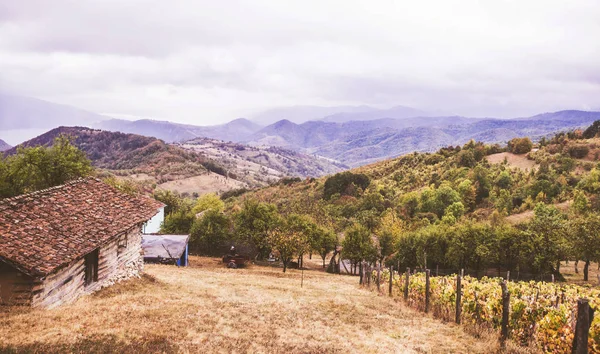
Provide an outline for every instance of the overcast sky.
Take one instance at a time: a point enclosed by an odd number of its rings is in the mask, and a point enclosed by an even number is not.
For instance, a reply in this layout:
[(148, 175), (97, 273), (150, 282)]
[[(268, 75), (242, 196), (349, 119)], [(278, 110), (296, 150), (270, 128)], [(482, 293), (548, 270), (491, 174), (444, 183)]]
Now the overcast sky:
[(0, 4), (0, 90), (31, 96), (116, 116), (146, 117), (198, 124), (216, 124), (272, 107), (294, 105), (316, 105), (365, 104), (379, 106), (405, 105), (424, 110), (473, 116), (522, 116), (563, 109), (600, 109), (600, 3), (596, 0), (435, 1), (367, 0), (314, 1), (266, 0), (239, 1), (189, 0), (150, 1), (124, 0), (2, 0)]

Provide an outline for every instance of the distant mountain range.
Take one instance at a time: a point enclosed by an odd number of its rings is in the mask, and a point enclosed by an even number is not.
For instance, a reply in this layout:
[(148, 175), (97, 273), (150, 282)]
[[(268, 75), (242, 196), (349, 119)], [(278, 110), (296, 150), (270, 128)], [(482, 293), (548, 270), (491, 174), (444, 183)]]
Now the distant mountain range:
[(401, 118), (421, 117), (432, 116), (429, 113), (409, 107), (403, 106), (397, 106), (386, 109), (380, 109), (364, 105), (360, 106), (335, 106), (331, 107), (313, 106), (301, 106), (283, 107), (271, 109), (253, 116), (251, 120), (262, 125), (269, 125), (281, 120), (287, 120), (291, 122), (299, 124), (311, 121), (317, 121), (336, 122), (340, 123), (352, 121), (374, 120), (386, 118), (400, 119)]
[(133, 121), (114, 119), (98, 122), (92, 127), (105, 130), (136, 134), (155, 137), (163, 140), (167, 142), (179, 142), (193, 139), (201, 137), (206, 137), (226, 141), (240, 141), (240, 137), (245, 137), (254, 133), (263, 127), (247, 119), (239, 118), (225, 124), (212, 126), (200, 126), (181, 124), (165, 121), (159, 121), (146, 119)]
[(296, 124), (287, 120), (279, 121), (260, 130), (242, 141), (251, 145), (260, 145), (281, 146), (327, 157), (352, 166), (357, 166), (415, 151), (432, 151), (444, 146), (463, 144), (472, 139), (490, 143), (504, 143), (515, 137), (526, 136), (536, 139), (558, 131), (587, 126), (596, 120), (600, 120), (600, 112), (569, 111), (542, 114), (526, 118), (510, 119), (484, 119), (460, 117), (426, 117), (399, 119), (381, 119), (366, 121), (353, 121), (342, 123), (335, 123), (323, 121), (312, 121), (300, 124)]
[(1, 138), (0, 141), (0, 151), (4, 151), (9, 149), (13, 147), (12, 146), (8, 144), (4, 141)]
[(463, 144), (471, 139), (492, 143), (504, 143), (515, 137), (528, 136), (534, 139), (560, 131), (586, 126), (600, 119), (600, 112), (562, 111), (515, 119), (475, 118), (456, 116), (433, 116), (429, 113), (408, 107), (398, 106), (387, 109), (380, 109), (368, 106), (339, 106), (335, 107), (301, 106), (273, 109), (254, 116), (250, 119), (240, 118), (225, 124), (210, 126), (200, 126), (147, 119), (132, 121), (111, 118), (70, 107), (34, 99), (15, 96), (0, 95), (0, 137), (13, 145), (19, 144), (10, 142), (22, 129), (31, 128), (26, 133), (32, 135), (32, 128), (40, 134), (59, 125), (77, 125), (159, 138), (168, 143), (180, 143), (186, 141), (205, 138), (245, 144), (261, 148), (280, 147), (305, 154), (324, 157), (349, 166), (356, 166), (416, 151), (431, 151), (445, 146)]

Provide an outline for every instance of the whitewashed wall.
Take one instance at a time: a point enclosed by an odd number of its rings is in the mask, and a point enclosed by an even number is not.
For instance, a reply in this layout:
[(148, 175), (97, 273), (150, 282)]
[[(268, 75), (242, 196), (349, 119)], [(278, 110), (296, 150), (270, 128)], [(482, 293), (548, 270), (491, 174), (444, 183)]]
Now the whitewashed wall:
[(158, 233), (161, 225), (164, 220), (164, 207), (162, 207), (156, 215), (146, 223), (143, 225), (142, 229), (142, 233), (147, 234)]

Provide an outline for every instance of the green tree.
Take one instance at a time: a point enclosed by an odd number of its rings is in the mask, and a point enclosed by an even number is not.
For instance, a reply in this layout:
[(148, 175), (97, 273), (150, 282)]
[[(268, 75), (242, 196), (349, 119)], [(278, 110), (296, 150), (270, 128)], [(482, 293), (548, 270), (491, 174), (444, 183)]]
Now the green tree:
[(376, 259), (377, 251), (371, 238), (371, 232), (363, 226), (359, 224), (355, 224), (346, 230), (345, 237), (342, 243), (344, 257), (350, 260), (355, 264), (364, 260), (373, 261)]
[(241, 210), (234, 216), (235, 222), (235, 228), (238, 239), (247, 242), (255, 248), (256, 252), (256, 257), (262, 259), (268, 256), (271, 249), (268, 238), (269, 231), (270, 231), (279, 225), (281, 221), (278, 214), (276, 205), (261, 202), (251, 199), (245, 201)]
[(506, 189), (510, 188), (513, 182), (510, 173), (507, 171), (502, 171), (498, 176), (495, 181), (496, 186), (497, 186), (502, 189)]
[(327, 267), (326, 266), (326, 258), (328, 254), (335, 250), (338, 242), (337, 238), (334, 232), (323, 228), (319, 228), (318, 235), (319, 235), (318, 240), (318, 246), (316, 250), (322, 258), (323, 264), (323, 268)]
[(193, 213), (196, 214), (209, 210), (213, 210), (219, 212), (223, 210), (225, 206), (224, 202), (214, 193), (210, 193), (202, 196), (198, 198), (192, 210)]
[(355, 193), (351, 192), (356, 190), (356, 188), (366, 189), (370, 185), (370, 180), (365, 174), (356, 174), (349, 172), (342, 172), (328, 178), (327, 179), (324, 185), (324, 199), (330, 199), (335, 194), (356, 196)]
[(15, 155), (4, 158), (0, 166), (0, 179), (4, 182), (0, 183), (0, 197), (9, 197), (63, 184), (68, 181), (90, 175), (93, 170), (90, 161), (83, 152), (73, 145), (67, 136), (61, 135), (55, 138), (51, 147), (38, 146), (34, 147), (19, 147)]
[(195, 215), (188, 209), (181, 209), (170, 213), (166, 215), (160, 229), (162, 234), (189, 234), (193, 223), (195, 219)]
[(196, 251), (203, 254), (214, 256), (221, 255), (226, 250), (228, 245), (232, 240), (231, 233), (231, 223), (230, 219), (219, 211), (214, 209), (207, 209), (204, 214), (193, 222), (190, 232), (190, 246)]
[(533, 145), (529, 137), (526, 137), (522, 138), (515, 138), (509, 141), (508, 144), (508, 150), (513, 153), (516, 154), (524, 154), (530, 152), (533, 146)]
[(584, 276), (584, 281), (588, 281), (589, 267), (591, 261), (596, 261), (600, 260), (600, 216), (596, 214), (590, 214), (590, 215), (574, 218), (569, 223), (570, 242), (572, 247), (573, 253), (578, 260), (582, 259), (585, 263), (583, 272)]
[(542, 203), (538, 203), (534, 209), (534, 217), (527, 225), (527, 233), (529, 238), (529, 242), (530, 251), (529, 255), (530, 259), (529, 261), (534, 271), (539, 273), (554, 272), (558, 274), (560, 266), (560, 261), (566, 258), (567, 251), (566, 238), (566, 230), (565, 226), (566, 216), (554, 207), (546, 205)]
[(302, 254), (307, 251), (309, 246), (304, 235), (299, 232), (294, 230), (284, 223), (281, 224), (271, 229), (267, 233), (267, 242), (278, 252), (283, 263), (283, 272), (285, 273), (290, 262), (294, 256)]

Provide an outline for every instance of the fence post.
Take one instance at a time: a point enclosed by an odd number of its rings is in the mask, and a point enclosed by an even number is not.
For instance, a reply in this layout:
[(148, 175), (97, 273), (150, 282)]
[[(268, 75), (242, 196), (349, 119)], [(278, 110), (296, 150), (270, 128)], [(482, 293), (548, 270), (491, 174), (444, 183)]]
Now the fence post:
[(404, 300), (407, 301), (408, 299), (408, 290), (410, 274), (410, 268), (407, 267), (406, 272), (405, 280), (404, 293)]
[(461, 279), (461, 275), (457, 273), (457, 277), (456, 298), (456, 305), (455, 322), (458, 324), (462, 323), (461, 322), (461, 315), (462, 307), (461, 302), (462, 292)]
[(509, 320), (510, 302), (510, 293), (508, 292), (507, 283), (505, 280), (500, 283), (502, 290), (502, 295), (503, 309), (502, 313), (501, 334), (501, 339), (503, 343), (508, 337), (508, 324)]
[(588, 354), (588, 343), (589, 329), (594, 315), (594, 311), (589, 305), (589, 300), (585, 298), (580, 298), (577, 302), (577, 319), (574, 338), (573, 342), (572, 353), (579, 354)]
[(430, 300), (430, 270), (428, 269), (427, 268), (425, 272), (426, 274), (425, 293), (425, 313), (427, 313), (429, 312)]
[(506, 279), (508, 283), (509, 280), (510, 282), (510, 271), (507, 271)]
[(381, 292), (380, 283), (381, 277), (380, 279), (381, 273), (381, 263), (377, 268), (377, 289), (379, 294)]
[(462, 279), (463, 276), (464, 278), (464, 269), (461, 269), (461, 275), (460, 273)]
[(394, 273), (393, 272), (394, 268), (393, 265), (391, 265), (389, 271), (389, 296), (392, 297), (392, 291), (393, 281), (393, 277)]

